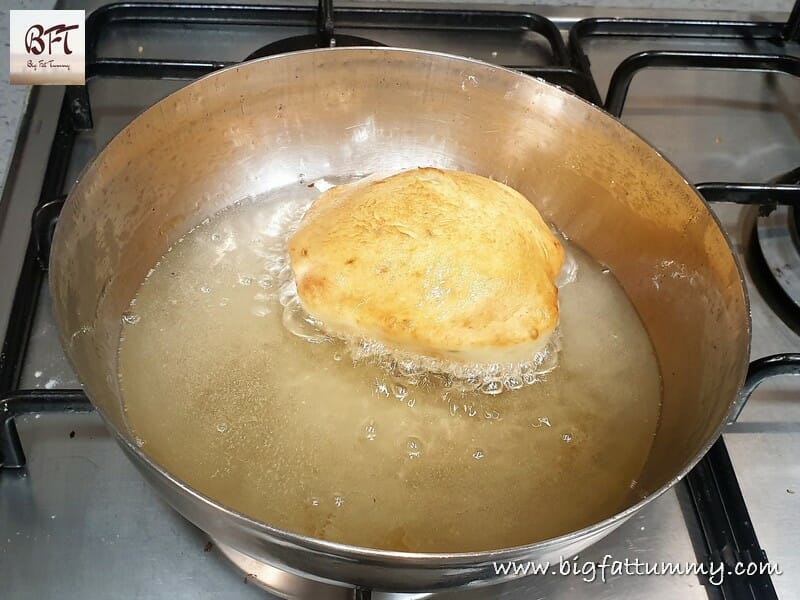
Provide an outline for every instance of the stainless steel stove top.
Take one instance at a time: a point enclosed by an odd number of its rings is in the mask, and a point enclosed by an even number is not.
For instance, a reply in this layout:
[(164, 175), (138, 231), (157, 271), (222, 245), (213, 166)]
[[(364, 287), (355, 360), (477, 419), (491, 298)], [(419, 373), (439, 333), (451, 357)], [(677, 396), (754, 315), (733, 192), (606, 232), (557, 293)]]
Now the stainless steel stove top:
[[(0, 592), (8, 598), (261, 598), (269, 597), (229, 563), (206, 537), (155, 496), (114, 443), (94, 413), (45, 413), (22, 416), (15, 421), (28, 459), (27, 468), (0, 470)], [(678, 165), (691, 181), (766, 181), (800, 165), (800, 79), (752, 72), (672, 71), (652, 70), (635, 77), (621, 118)], [(753, 395), (739, 420), (724, 436), (761, 546), (784, 573), (772, 578), (780, 598), (796, 598), (800, 587), (800, 546), (800, 379), (785, 377), (767, 381)], [(18, 147), (18, 161), (7, 182), (0, 210), (0, 334), (5, 328), (41, 185), (63, 93), (62, 88), (40, 88), (34, 91)], [(100, 38), (100, 56), (236, 61), (272, 40), (307, 31), (307, 27), (267, 27), (153, 26), (145, 30), (121, 23)], [(580, 561), (600, 561), (604, 555), (653, 562), (697, 562), (701, 535), (686, 487), (677, 486), (583, 554)], [(606, 582), (584, 582), (580, 576), (528, 577), (496, 587), (440, 595), (455, 598), (603, 598), (607, 597), (714, 598), (719, 593), (693, 576), (613, 576)], [(88, 84), (95, 127), (78, 135), (65, 181), (71, 182), (104, 144), (139, 112), (186, 83), (181, 81), (101, 78)], [(501, 36), (491, 32), (449, 32), (372, 29), (356, 33), (388, 44), (446, 51), (507, 65), (534, 66), (547, 59), (547, 45), (527, 32)], [(781, 47), (765, 41), (740, 42), (707, 38), (601, 38), (585, 45), (600, 93), (604, 96), (612, 71), (626, 57), (638, 51), (657, 49), (800, 53), (800, 45)], [(46, 285), (41, 291), (22, 373), (21, 388), (63, 388), (80, 386), (59, 349)], [(777, 317), (754, 285), (749, 269), (745, 270), (751, 297), (754, 334), (751, 357), (800, 350), (800, 336)], [(758, 209), (719, 204), (715, 208), (743, 263)], [(564, 33), (579, 18), (598, 15), (576, 9), (549, 8), (547, 14)], [(783, 15), (760, 15), (763, 19), (785, 20)], [(682, 18), (705, 18), (707, 14), (689, 13)]]

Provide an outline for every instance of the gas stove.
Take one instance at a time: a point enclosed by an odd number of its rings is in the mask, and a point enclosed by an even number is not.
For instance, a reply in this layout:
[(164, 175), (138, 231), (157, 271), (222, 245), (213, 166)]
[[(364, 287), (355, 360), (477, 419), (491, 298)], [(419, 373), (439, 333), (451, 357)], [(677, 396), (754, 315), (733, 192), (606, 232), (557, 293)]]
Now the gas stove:
[(429, 4), (331, 5), (185, 4), (156, 2), (109, 5), (65, 0), (62, 8), (87, 8), (87, 86), (34, 88), (0, 206), (0, 335), (5, 335), (0, 364), (0, 571), (4, 598), (266, 598), (270, 593), (318, 598), (392, 597), (389, 591), (355, 590), (306, 581), (261, 565), (229, 548), (219, 546), (161, 501), (133, 468), (92, 411), (60, 349), (50, 309), (46, 269), (50, 240), (64, 197), (84, 167), (110, 139), (144, 109), (195, 78), (245, 59), (312, 46), (377, 44), (433, 50), (469, 56), (542, 77), (606, 108), (667, 155), (712, 204), (738, 255), (749, 290), (753, 323), (752, 364), (746, 390), (752, 393), (738, 419), (687, 478), (581, 555), (581, 563), (601, 563), (606, 556), (650, 563), (773, 563), (782, 574), (725, 577), (722, 584), (694, 575), (608, 575), (605, 581), (583, 575), (537, 574), (497, 586), (435, 595), (442, 598), (793, 598), (800, 587), (800, 414), (800, 379), (776, 376), (800, 373), (800, 319), (800, 229), (793, 205), (800, 201), (800, 1), (790, 14), (748, 15), (544, 7), (534, 13), (528, 8)]

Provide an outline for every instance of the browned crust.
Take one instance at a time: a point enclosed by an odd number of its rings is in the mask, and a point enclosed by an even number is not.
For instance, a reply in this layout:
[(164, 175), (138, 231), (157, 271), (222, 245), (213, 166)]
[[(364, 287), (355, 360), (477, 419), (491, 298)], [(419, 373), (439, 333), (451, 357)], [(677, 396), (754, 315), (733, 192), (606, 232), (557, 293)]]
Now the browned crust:
[(308, 312), (324, 322), (330, 332), (378, 340), (390, 346), (433, 356), (468, 361), (497, 354), (528, 354), (542, 346), (558, 322), (557, 290), (554, 281), (564, 261), (563, 248), (532, 204), (509, 186), (472, 174), (423, 167), (379, 180), (365, 181), (334, 187), (317, 198), (288, 244), (300, 301)]

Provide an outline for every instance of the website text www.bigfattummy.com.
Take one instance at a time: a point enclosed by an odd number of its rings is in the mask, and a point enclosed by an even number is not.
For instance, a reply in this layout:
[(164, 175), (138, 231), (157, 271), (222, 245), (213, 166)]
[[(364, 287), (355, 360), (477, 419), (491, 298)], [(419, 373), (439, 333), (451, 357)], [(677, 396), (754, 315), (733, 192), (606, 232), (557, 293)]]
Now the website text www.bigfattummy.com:
[(583, 561), (577, 556), (570, 558), (560, 558), (558, 562), (542, 561), (510, 561), (493, 563), (495, 575), (510, 575), (514, 576), (541, 575), (578, 576), (587, 583), (598, 581), (605, 583), (608, 577), (619, 576), (697, 576), (707, 578), (709, 583), (715, 586), (721, 586), (726, 576), (782, 575), (779, 564), (767, 562), (759, 563), (752, 562), (729, 565), (721, 562), (698, 563), (694, 562), (650, 562), (635, 558), (614, 559), (612, 555), (606, 553), (600, 562)]

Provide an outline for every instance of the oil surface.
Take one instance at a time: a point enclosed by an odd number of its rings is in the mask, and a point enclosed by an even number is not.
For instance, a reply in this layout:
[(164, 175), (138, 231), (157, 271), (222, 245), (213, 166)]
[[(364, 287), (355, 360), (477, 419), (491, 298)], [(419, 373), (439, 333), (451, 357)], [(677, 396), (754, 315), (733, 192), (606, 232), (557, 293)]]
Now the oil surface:
[(151, 271), (124, 317), (118, 366), (128, 423), (145, 452), (173, 474), (218, 502), (278, 528), (332, 541), (382, 549), (428, 552), (464, 552), (520, 545), (557, 536), (614, 515), (631, 496), (657, 428), (661, 394), (658, 364), (642, 323), (613, 275), (573, 244), (565, 243), (578, 267), (576, 280), (560, 290), (560, 348), (557, 367), (530, 385), (492, 395), (455, 386), (437, 376), (397, 377), (369, 362), (353, 363), (344, 343), (311, 335), (305, 340), (285, 317), (287, 264), (280, 258), (289, 230), (317, 190), (297, 186), (266, 198), (248, 201), (225, 210), (187, 234)]

